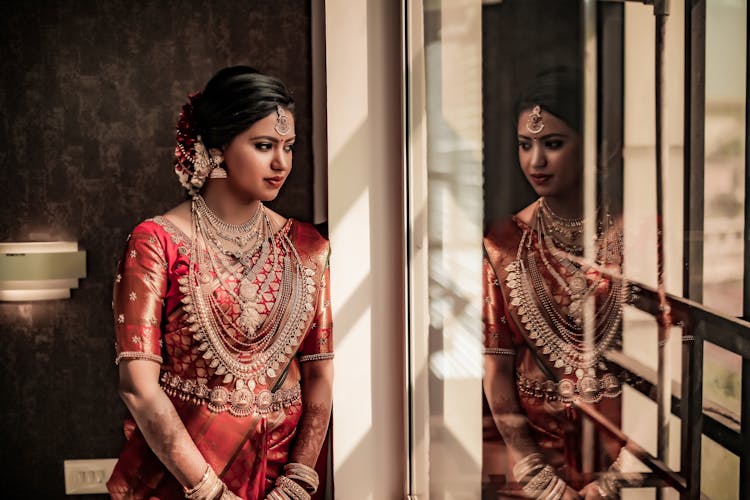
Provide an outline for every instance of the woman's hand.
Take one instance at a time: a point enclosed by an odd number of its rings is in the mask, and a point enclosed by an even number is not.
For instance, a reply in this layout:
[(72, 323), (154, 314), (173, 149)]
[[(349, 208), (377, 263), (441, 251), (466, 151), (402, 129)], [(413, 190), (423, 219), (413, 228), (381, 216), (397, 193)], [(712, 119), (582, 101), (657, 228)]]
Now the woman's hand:
[(566, 486), (566, 489), (561, 498), (561, 500), (579, 500), (585, 497), (583, 497), (577, 492), (569, 486)]
[(184, 487), (189, 488), (197, 484), (204, 475), (207, 465), (206, 461), (192, 440), (171, 401), (158, 384), (158, 380), (160, 368), (159, 364), (149, 360), (132, 359), (121, 361), (119, 365), (119, 393), (135, 420), (148, 445), (159, 459)]
[(581, 498), (588, 500), (610, 500), (614, 497), (603, 496), (601, 490), (595, 480), (585, 486), (579, 493)]

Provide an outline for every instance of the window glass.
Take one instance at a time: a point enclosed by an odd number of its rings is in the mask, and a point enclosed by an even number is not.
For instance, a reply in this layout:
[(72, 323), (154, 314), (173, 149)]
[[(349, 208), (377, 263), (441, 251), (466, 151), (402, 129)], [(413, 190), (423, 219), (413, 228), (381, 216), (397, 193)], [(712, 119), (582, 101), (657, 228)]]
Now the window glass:
[[(684, 2), (670, 2), (664, 49), (662, 178), (657, 179), (656, 34), (655, 6), (637, 2), (596, 2), (577, 0), (424, 1), (424, 46), (426, 125), (429, 336), (427, 354), (430, 493), (436, 498), (484, 497), (542, 496), (568, 489), (585, 495), (587, 488), (609, 488), (621, 498), (680, 498), (648, 456), (659, 458), (674, 474), (682, 475), (692, 427), (682, 422), (684, 408), (698, 407), (696, 400), (681, 400), (697, 376), (703, 377), (703, 416), (720, 422), (725, 437), (737, 431), (741, 398), (741, 356), (699, 336), (742, 312), (745, 145), (746, 5), (740, 0), (707, 0), (705, 117), (701, 108), (696, 115), (705, 129), (705, 164), (689, 165), (700, 171), (704, 193), (686, 193), (686, 97), (686, 15)], [(701, 489), (712, 498), (739, 498), (739, 466), (735, 445), (717, 434), (712, 424), (694, 432), (701, 444)], [(691, 309), (682, 296), (697, 282), (704, 308)], [(700, 230), (685, 231), (691, 208), (702, 204)], [(691, 243), (697, 241), (704, 254), (685, 270), (685, 255), (693, 259)], [(672, 321), (665, 321), (663, 303), (674, 306)], [(660, 295), (658, 269), (662, 264), (665, 295)], [(703, 353), (703, 365), (689, 363)]]
[(479, 390), (481, 375), (481, 341), (479, 332), (482, 206), (482, 111), (481, 2), (477, 0), (452, 0), (426, 3), (424, 15), (425, 92), (427, 129), (427, 210), (429, 294), (428, 384), (429, 400), (429, 480), (430, 498), (477, 498), (479, 494), (479, 472), (481, 464), (481, 394)]
[(719, 312), (734, 316), (742, 316), (742, 284), (744, 251), (745, 159), (746, 28), (747, 24), (746, 2), (738, 0), (708, 0), (706, 4), (705, 143), (705, 191), (703, 303)]

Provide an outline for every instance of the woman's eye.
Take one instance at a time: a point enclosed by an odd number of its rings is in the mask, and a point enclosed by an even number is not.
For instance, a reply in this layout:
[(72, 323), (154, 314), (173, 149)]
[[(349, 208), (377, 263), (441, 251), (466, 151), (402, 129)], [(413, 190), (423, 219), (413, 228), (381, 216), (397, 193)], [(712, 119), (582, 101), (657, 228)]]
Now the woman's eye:
[(563, 143), (561, 140), (551, 140), (546, 142), (546, 144), (547, 148), (552, 149), (558, 149), (562, 147)]
[(293, 152), (294, 148), (294, 144), (289, 144), (285, 146), (284, 149), (285, 152), (289, 153)]
[(264, 151), (268, 151), (272, 149), (272, 144), (268, 143), (256, 143), (256, 148), (259, 150)]
[(519, 142), (519, 148), (522, 150), (527, 151), (531, 149), (531, 144), (529, 143), (523, 142)]

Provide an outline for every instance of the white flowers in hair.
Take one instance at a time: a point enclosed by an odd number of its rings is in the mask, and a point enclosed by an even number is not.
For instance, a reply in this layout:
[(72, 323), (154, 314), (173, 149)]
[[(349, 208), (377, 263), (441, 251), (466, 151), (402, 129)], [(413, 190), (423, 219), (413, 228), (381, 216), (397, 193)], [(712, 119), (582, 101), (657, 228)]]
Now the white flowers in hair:
[(190, 181), (191, 185), (199, 189), (203, 186), (207, 177), (210, 173), (212, 162), (202, 141), (199, 135), (194, 147), (195, 151), (193, 160), (194, 170), (193, 175)]
[(180, 148), (183, 152), (185, 157), (192, 163), (192, 169), (180, 168), (176, 168), (175, 171), (178, 176), (180, 184), (186, 189), (192, 197), (199, 193), (209, 175), (214, 168), (219, 166), (223, 160), (220, 153), (215, 155), (208, 152), (200, 136), (197, 136), (193, 149), (192, 155), (187, 154), (181, 146)]

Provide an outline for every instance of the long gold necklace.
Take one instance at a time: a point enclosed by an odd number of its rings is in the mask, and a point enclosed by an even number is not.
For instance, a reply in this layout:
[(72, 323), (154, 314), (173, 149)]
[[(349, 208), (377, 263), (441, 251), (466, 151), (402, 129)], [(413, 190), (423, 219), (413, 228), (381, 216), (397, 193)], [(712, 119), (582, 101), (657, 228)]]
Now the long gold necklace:
[[(541, 352), (548, 357), (555, 367), (563, 369), (566, 374), (575, 373), (578, 378), (595, 376), (596, 368), (607, 369), (600, 361), (604, 352), (611, 346), (617, 334), (621, 317), (624, 294), (622, 283), (614, 280), (609, 287), (609, 291), (596, 312), (594, 331), (592, 342), (585, 342), (582, 325), (583, 303), (597, 288), (601, 282), (600, 276), (588, 283), (584, 267), (576, 264), (566, 258), (555, 244), (557, 240), (544, 231), (550, 225), (544, 223), (541, 203), (537, 209), (535, 227), (524, 229), (515, 260), (504, 269), (508, 272), (506, 283), (510, 290), (511, 305), (516, 307), (522, 324), (529, 331), (529, 335)], [(558, 305), (548, 290), (538, 265), (544, 267), (571, 299), (567, 317), (558, 310)], [(547, 257), (548, 251), (557, 262), (567, 267), (570, 276), (566, 279), (556, 270)]]
[[(216, 375), (223, 376), (223, 384), (235, 382), (235, 389), (254, 389), (256, 384), (269, 385), (293, 356), (311, 320), (314, 311), (313, 302), (316, 289), (313, 270), (304, 266), (287, 232), (271, 233), (267, 215), (262, 211), (255, 224), (264, 223), (261, 245), (249, 238), (239, 258), (222, 253), (209, 236), (212, 230), (214, 238), (242, 236), (222, 233), (222, 226), (208, 222), (205, 201), (195, 196), (192, 206), (193, 234), (190, 251), (191, 259), (188, 275), (179, 279), (180, 289), (185, 295), (182, 300), (197, 348)], [(262, 291), (246, 284), (272, 282), (271, 273), (281, 273), (281, 283), (273, 306), (263, 325), (247, 311), (255, 308), (247, 298)], [(233, 321), (217, 300), (216, 292), (220, 287), (230, 298), (240, 304), (241, 312), (239, 321)], [(246, 249), (258, 247), (256, 254), (248, 255)], [(255, 225), (243, 228), (249, 232), (255, 231)], [(263, 279), (259, 278), (260, 273), (267, 276)], [(243, 296), (243, 286), (247, 293)], [(240, 333), (233, 336), (232, 331)]]
[[(197, 222), (202, 234), (206, 236), (209, 250), (208, 254), (212, 267), (219, 278), (219, 282), (230, 296), (240, 305), (241, 313), (238, 322), (242, 332), (255, 332), (261, 321), (261, 308), (260, 299), (267, 291), (272, 280), (267, 278), (279, 264), (270, 221), (261, 202), (255, 214), (248, 222), (241, 225), (231, 225), (220, 220), (207, 205), (199, 194), (194, 201)], [(242, 241), (245, 245), (234, 251), (227, 251), (220, 241)], [(237, 280), (237, 288), (235, 292), (234, 283), (229, 280), (230, 276)], [(273, 256), (270, 267), (266, 262), (273, 251)]]
[(582, 235), (583, 218), (571, 219), (566, 219), (556, 215), (546, 204), (543, 197), (539, 199), (536, 215), (535, 225), (540, 242), (544, 242), (544, 246), (567, 271), (569, 275), (568, 279), (563, 278), (547, 258), (547, 253), (540, 247), (539, 254), (545, 267), (558, 284), (565, 290), (571, 300), (568, 307), (569, 315), (575, 322), (576, 326), (580, 328), (583, 316), (583, 305), (585, 300), (598, 284), (596, 281), (589, 286), (584, 271), (570, 260), (562, 256), (561, 248), (565, 251), (579, 255), (582, 251), (582, 247), (577, 243)]

